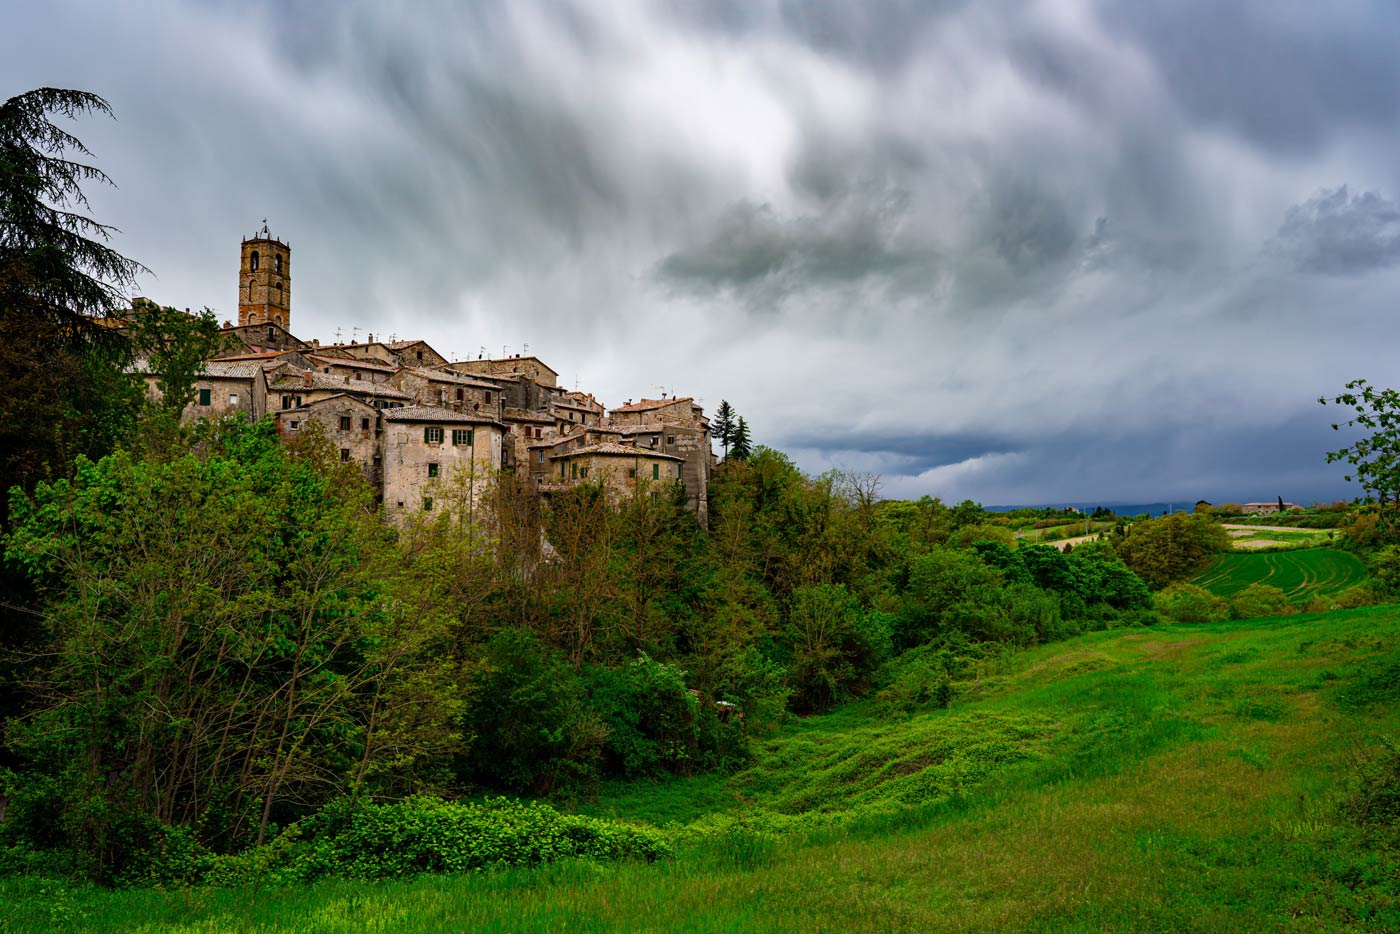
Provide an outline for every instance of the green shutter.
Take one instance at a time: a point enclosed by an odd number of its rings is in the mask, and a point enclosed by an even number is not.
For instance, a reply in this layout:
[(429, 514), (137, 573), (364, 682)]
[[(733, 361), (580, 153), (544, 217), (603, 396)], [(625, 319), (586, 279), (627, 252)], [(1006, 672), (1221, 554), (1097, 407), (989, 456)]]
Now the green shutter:
[(424, 427), (424, 443), (430, 443), (430, 437), (431, 427)]
[(659, 479), (659, 464), (654, 462), (653, 467), (653, 479)]

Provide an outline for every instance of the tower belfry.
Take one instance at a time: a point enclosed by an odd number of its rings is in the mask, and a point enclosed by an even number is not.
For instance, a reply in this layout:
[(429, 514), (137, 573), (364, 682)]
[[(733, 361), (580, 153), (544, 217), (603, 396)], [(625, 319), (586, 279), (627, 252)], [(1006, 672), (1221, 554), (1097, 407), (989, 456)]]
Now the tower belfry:
[(265, 220), (253, 237), (242, 240), (239, 283), (238, 325), (263, 324), (275, 324), (290, 331), (290, 246), (270, 234)]

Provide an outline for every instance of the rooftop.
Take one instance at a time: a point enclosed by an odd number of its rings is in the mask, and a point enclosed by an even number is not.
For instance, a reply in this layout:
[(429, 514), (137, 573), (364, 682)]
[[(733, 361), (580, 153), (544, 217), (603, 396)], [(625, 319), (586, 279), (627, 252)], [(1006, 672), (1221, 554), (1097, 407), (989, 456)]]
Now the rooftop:
[(500, 427), (500, 423), (496, 419), (434, 406), (408, 406), (384, 410), (382, 414), (386, 421), (405, 422), (442, 422), (466, 424), (482, 424)]
[(656, 400), (652, 399), (643, 399), (639, 402), (617, 407), (609, 410), (614, 413), (625, 413), (646, 411), (681, 403), (693, 403), (693, 397), (682, 397)]
[(683, 458), (632, 445), (624, 445), (611, 442), (604, 442), (575, 449), (558, 454), (557, 458), (569, 458), (578, 456), (591, 455), (642, 457), (654, 459), (664, 459), (683, 462)]

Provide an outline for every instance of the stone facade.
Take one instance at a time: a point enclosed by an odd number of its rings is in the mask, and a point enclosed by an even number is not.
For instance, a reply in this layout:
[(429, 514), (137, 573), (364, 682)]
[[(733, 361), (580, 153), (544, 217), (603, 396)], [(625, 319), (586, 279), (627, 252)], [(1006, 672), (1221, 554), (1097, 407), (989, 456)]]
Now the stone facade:
[(558, 373), (534, 356), (516, 356), (506, 358), (455, 362), (446, 365), (462, 374), (504, 377), (525, 376), (542, 386), (557, 387)]
[(291, 297), (290, 246), (271, 236), (265, 225), (263, 230), (253, 237), (242, 241), (238, 290), (238, 326), (273, 324), (290, 331), (290, 303)]
[(278, 432), (286, 440), (290, 440), (306, 430), (311, 421), (319, 422), (326, 437), (337, 450), (341, 461), (358, 465), (366, 478), (376, 489), (381, 488), (383, 477), (380, 449), (381, 421), (380, 410), (349, 394), (338, 393), (295, 408), (283, 409), (276, 412)]
[(651, 484), (680, 483), (683, 463), (680, 458), (628, 445), (605, 442), (556, 453), (552, 456), (550, 474), (541, 486), (545, 488), (559, 488), (585, 483), (600, 483), (614, 495), (624, 495)]
[(393, 513), (420, 511), (430, 512), (440, 499), (464, 495), (473, 502), (489, 488), (501, 466), (503, 427), (499, 421), (437, 407), (413, 406), (383, 411), (383, 498), (386, 509)]

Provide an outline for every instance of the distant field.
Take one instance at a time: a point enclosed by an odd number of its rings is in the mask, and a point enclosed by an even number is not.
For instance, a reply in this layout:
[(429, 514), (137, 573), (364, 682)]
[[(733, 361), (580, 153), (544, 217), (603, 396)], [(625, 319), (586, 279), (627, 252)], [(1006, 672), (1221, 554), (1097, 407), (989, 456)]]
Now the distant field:
[(1364, 563), (1351, 553), (1328, 548), (1311, 549), (1260, 554), (1245, 553), (1225, 555), (1191, 582), (1222, 596), (1229, 596), (1255, 583), (1264, 583), (1280, 588), (1292, 599), (1337, 593), (1364, 581), (1367, 575)]

